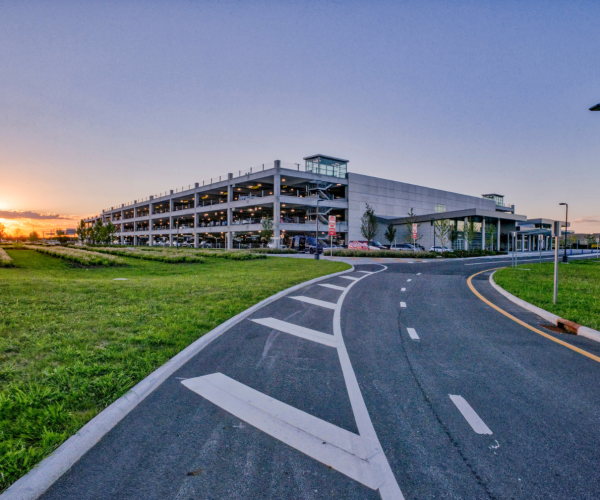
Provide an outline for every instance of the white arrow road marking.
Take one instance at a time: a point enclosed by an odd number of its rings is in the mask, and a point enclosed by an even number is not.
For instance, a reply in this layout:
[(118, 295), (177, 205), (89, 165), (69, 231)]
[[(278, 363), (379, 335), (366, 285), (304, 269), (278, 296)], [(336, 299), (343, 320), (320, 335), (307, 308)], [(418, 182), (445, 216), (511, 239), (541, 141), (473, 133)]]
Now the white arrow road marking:
[(407, 328), (407, 331), (412, 340), (420, 340), (418, 335), (417, 334), (415, 329), (413, 328)]
[(407, 306), (405, 302), (400, 302), (400, 307), (402, 308), (406, 308)]
[(329, 466), (368, 487), (374, 489), (378, 487), (373, 475), (361, 437), (268, 396), (234, 380), (220, 373), (189, 379), (181, 382), (186, 387), (249, 424), (295, 448), (309, 456)]
[(353, 280), (354, 281), (362, 279), (358, 277), (344, 276), (340, 276), (340, 278), (345, 279)]
[(463, 397), (458, 395), (449, 395), (449, 396), (464, 417), (476, 433), (481, 434), (493, 434), (489, 428), (477, 414), (473, 409)]
[(252, 319), (250, 320), (256, 323), (261, 324), (270, 328), (299, 337), (326, 345), (332, 347), (336, 347), (340, 343), (333, 335), (327, 334), (314, 330), (290, 323), (273, 318), (263, 318), (261, 319)]
[(319, 286), (341, 291), (345, 290), (345, 287), (337, 286), (339, 285), (327, 284), (319, 284)]
[(300, 301), (311, 304), (330, 309), (334, 309), (336, 308), (336, 304), (334, 303), (320, 300), (309, 297), (303, 296), (293, 296), (288, 298), (298, 300)]
[[(257, 428), (367, 486), (379, 490), (382, 500), (405, 500), (379, 441), (366, 406), (343, 339), (341, 324), (341, 311), (344, 300), (351, 287), (360, 280), (369, 276), (366, 274), (360, 278), (340, 276), (353, 281), (342, 293), (335, 304), (303, 296), (289, 297), (294, 299), (334, 309), (333, 327), (335, 344), (331, 342), (329, 335), (272, 318), (253, 319), (253, 321), (287, 333), (335, 347), (338, 355), (359, 435), (351, 433), (265, 395), (219, 373), (182, 381), (185, 386)], [(387, 267), (382, 265), (382, 271), (386, 271)]]

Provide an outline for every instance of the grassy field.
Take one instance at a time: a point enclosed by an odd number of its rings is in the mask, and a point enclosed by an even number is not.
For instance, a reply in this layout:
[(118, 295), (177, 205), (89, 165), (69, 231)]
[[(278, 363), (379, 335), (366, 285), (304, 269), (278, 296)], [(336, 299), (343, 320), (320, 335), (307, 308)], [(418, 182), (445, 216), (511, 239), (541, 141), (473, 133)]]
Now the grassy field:
[[(577, 260), (571, 259), (567, 265), (559, 264), (559, 287), (557, 304), (553, 305), (553, 277), (554, 263), (530, 264), (523, 265), (516, 269), (506, 268), (495, 273), (494, 278), (495, 282), (509, 292), (524, 300), (564, 318), (600, 331), (600, 260)], [(521, 269), (531, 269), (526, 271)]]
[(349, 268), (348, 264), (314, 260), (269, 258), (264, 260), (238, 261), (211, 258), (200, 264), (167, 264), (127, 258), (127, 267), (89, 268), (29, 250), (8, 250), (17, 268), (0, 268), (0, 492), (7, 487), (47, 455), (94, 416), (151, 372), (198, 338), (229, 318), (276, 292), (310, 279)]

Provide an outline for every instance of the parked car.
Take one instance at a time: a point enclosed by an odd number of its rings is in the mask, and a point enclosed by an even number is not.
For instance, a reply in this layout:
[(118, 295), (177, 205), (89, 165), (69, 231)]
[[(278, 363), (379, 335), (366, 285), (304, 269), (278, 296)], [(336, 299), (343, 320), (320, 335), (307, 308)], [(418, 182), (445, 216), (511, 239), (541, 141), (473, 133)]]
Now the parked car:
[(425, 250), (419, 245), (415, 245), (407, 243), (400, 243), (398, 244), (392, 245), (390, 246), (390, 250), (397, 250), (406, 251), (417, 252), (423, 250), (421, 249)]
[(348, 245), (348, 249), (365, 250), (386, 250), (388, 248), (375, 241), (372, 241), (370, 246), (367, 241), (351, 241)]
[(432, 246), (431, 248), (430, 246), (429, 252), (437, 252), (441, 253), (445, 252), (449, 252), (451, 251), (449, 248), (440, 246)]

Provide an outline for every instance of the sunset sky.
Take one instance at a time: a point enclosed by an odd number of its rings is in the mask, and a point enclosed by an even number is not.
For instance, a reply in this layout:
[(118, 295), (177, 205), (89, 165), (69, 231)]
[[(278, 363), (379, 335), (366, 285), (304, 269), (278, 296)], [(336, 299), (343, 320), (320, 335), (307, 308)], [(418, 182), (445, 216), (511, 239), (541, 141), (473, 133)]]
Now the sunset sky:
[(571, 226), (578, 232), (600, 231), (600, 115), (587, 109), (600, 101), (600, 2), (444, 1), (341, 2), (197, 1), (144, 2), (1, 2), (0, 16), (0, 223), (27, 232), (55, 227), (74, 227), (79, 219), (107, 207), (277, 159), (297, 163), (309, 154), (322, 153), (350, 159), (350, 171), (474, 195), (496, 191), (528, 217), (561, 218), (564, 213), (558, 202), (569, 202)]

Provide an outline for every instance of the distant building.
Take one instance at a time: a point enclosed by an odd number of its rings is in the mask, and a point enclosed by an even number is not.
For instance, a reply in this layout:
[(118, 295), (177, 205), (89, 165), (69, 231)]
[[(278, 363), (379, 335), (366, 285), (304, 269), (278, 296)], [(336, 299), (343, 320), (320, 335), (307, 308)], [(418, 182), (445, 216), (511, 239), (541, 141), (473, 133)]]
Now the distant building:
[[(489, 247), (493, 240), (494, 248), (507, 248), (509, 241), (508, 233), (516, 231), (519, 225), (527, 221), (527, 216), (515, 214), (515, 205), (506, 205), (501, 194), (488, 194), (478, 197), (384, 179), (348, 171), (348, 160), (321, 154), (304, 157), (304, 165), (285, 163), (278, 160), (246, 171), (233, 172), (210, 180), (106, 209), (100, 215), (85, 220), (90, 225), (100, 219), (113, 222), (117, 228), (117, 243), (132, 245), (154, 245), (160, 243), (184, 242), (191, 246), (247, 247), (261, 245), (262, 222), (268, 217), (273, 220), (273, 239), (280, 246), (287, 246), (295, 235), (315, 235), (319, 223), (319, 237), (329, 239), (327, 221), (332, 215), (337, 222), (337, 233), (333, 242), (346, 245), (353, 240), (364, 241), (360, 231), (361, 219), (367, 203), (373, 207), (380, 221), (379, 241), (385, 243), (383, 236), (386, 226), (391, 223), (398, 228), (397, 241), (404, 241), (406, 233), (406, 216), (412, 209), (419, 224), (419, 243), (427, 248), (433, 244), (433, 220), (450, 219), (458, 237), (452, 244), (455, 248), (465, 248), (462, 231), (465, 220), (472, 217), (478, 234), (471, 242), (471, 248)], [(531, 248), (532, 243), (523, 241), (522, 248)], [(492, 226), (494, 238), (490, 239)]]

